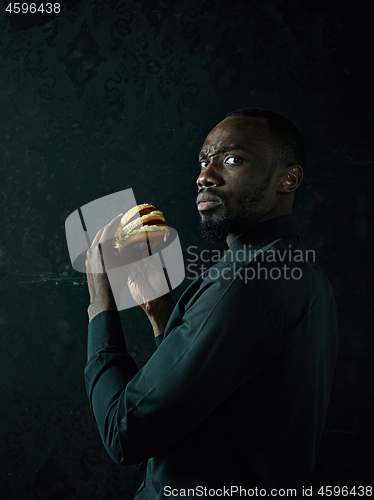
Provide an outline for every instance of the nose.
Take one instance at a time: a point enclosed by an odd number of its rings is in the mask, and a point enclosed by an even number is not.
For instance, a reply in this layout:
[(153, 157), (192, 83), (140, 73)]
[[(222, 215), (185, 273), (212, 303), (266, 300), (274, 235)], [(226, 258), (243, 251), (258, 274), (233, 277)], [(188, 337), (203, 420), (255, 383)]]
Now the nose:
[(206, 168), (202, 169), (196, 181), (196, 183), (199, 188), (206, 187), (219, 186), (222, 182), (221, 176), (220, 176), (216, 165), (214, 159), (213, 159)]

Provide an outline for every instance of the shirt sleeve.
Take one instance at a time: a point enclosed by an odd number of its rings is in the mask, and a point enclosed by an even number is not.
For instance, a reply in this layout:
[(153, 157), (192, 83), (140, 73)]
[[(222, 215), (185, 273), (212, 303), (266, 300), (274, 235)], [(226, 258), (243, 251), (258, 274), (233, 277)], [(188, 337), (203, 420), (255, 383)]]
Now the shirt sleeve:
[(136, 370), (135, 364), (127, 352), (120, 328), (118, 313), (112, 312), (102, 313), (92, 320), (89, 335), (97, 337), (93, 349), (93, 338), (89, 342), (90, 357), (85, 370), (87, 391), (93, 412), (104, 444), (108, 452), (117, 463), (124, 464), (138, 463), (166, 450), (176, 444), (198, 425), (224, 401), (258, 371), (275, 353), (279, 347), (273, 332), (264, 301), (254, 282), (250, 286), (239, 279), (231, 281), (219, 279), (203, 285), (188, 303), (183, 305), (183, 312), (175, 326), (164, 338), (145, 366), (140, 371)]

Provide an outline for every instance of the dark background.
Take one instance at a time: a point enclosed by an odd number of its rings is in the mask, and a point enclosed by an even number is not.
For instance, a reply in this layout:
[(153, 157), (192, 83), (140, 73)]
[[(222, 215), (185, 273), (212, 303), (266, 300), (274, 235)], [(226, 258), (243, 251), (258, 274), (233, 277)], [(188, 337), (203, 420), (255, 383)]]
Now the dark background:
[[(164, 211), (170, 225), (178, 230), (185, 257), (188, 246), (206, 247), (198, 240), (196, 202), (197, 154), (209, 130), (231, 110), (244, 106), (261, 106), (285, 114), (299, 126), (307, 144), (307, 171), (295, 206), (306, 247), (316, 249), (319, 263), (328, 275), (335, 289), (340, 325), (340, 347), (328, 416), (312, 485), (368, 485), (373, 483), (373, 405), (374, 387), (373, 332), (369, 318), (373, 287), (371, 194), (373, 179), (373, 107), (372, 2), (311, 2), (305, 5), (293, 0), (215, 1), (208, 0), (90, 1), (63, 2), (60, 15), (8, 15), (0, 2), (0, 337), (1, 349), (0, 382), (1, 392), (0, 499), (19, 500), (105, 500), (130, 499), (142, 477), (135, 467), (120, 468), (105, 453), (89, 410), (84, 387), (88, 294), (85, 276), (72, 269), (66, 244), (64, 222), (69, 214), (89, 201), (131, 187), (138, 202), (151, 202)], [(137, 307), (120, 314), (129, 337), (129, 350), (141, 366), (153, 348), (152, 330)], [(185, 281), (174, 292), (176, 299), (192, 279), (188, 272)]]

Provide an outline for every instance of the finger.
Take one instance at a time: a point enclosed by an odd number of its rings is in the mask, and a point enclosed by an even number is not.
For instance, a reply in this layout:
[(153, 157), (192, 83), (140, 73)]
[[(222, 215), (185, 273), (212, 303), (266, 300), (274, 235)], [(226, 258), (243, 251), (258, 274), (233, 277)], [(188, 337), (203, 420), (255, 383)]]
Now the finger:
[(153, 284), (150, 286), (158, 285), (158, 283), (162, 283), (162, 287), (166, 280), (165, 273), (162, 265), (160, 261), (153, 256), (149, 256), (146, 260), (141, 259), (134, 263), (132, 267), (134, 271), (133, 275), (135, 279), (135, 277), (143, 283), (143, 285), (148, 285)]
[(101, 237), (104, 231), (105, 231), (109, 228), (108, 227), (112, 229), (118, 223), (120, 219), (123, 215), (123, 213), (121, 213), (113, 219), (110, 223), (99, 230), (96, 235), (94, 239), (91, 244), (91, 248), (96, 245), (97, 245), (99, 241), (102, 241)]
[(91, 296), (94, 292), (94, 285), (92, 276), (91, 267), (88, 259), (87, 258), (85, 262), (86, 266), (86, 273), (88, 286), (90, 294)]
[(123, 214), (122, 213), (117, 216), (108, 224), (104, 227), (97, 244), (100, 246), (100, 256), (104, 272), (106, 272), (106, 269), (112, 269), (113, 267), (117, 267), (118, 263), (116, 259), (117, 259), (118, 255), (114, 248), (114, 239), (117, 227)]
[[(86, 264), (87, 274), (91, 275), (91, 277), (93, 273), (102, 273), (102, 268), (101, 263), (94, 251), (96, 249), (98, 241), (103, 230), (103, 228), (98, 231), (98, 232), (86, 253), (87, 258), (85, 262)], [(92, 281), (88, 284), (94, 286)], [(92, 262), (92, 267), (91, 265)]]
[(90, 283), (88, 284), (94, 286), (94, 282), (92, 276), (95, 274), (101, 274), (103, 271), (100, 257), (96, 256), (91, 262), (87, 260), (87, 262), (88, 262), (86, 266), (87, 272), (87, 281)]
[(127, 246), (120, 252), (123, 257), (127, 258), (129, 262), (134, 262), (138, 260), (146, 258), (150, 255), (149, 252), (145, 234), (144, 237), (144, 241), (138, 242)]
[(87, 257), (85, 261), (86, 272), (87, 274), (90, 270), (90, 265), (89, 260)]
[(100, 238), (100, 243), (113, 238), (115, 235), (116, 230), (121, 219), (123, 215), (123, 213), (122, 213), (117, 216), (108, 224), (103, 228), (103, 231)]
[(91, 249), (100, 241), (100, 237), (104, 229), (105, 228), (101, 228), (97, 233), (94, 239), (91, 244), (90, 249)]
[(98, 243), (98, 248), (99, 252), (100, 260), (102, 267), (102, 272), (105, 273), (106, 273), (106, 270), (104, 260), (102, 249), (102, 247), (101, 243)]

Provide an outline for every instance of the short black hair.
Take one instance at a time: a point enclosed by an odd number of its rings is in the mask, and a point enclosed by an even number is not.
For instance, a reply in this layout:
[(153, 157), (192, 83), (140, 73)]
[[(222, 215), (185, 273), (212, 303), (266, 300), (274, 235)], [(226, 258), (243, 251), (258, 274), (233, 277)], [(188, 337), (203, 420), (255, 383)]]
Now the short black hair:
[(272, 147), (275, 151), (278, 160), (285, 164), (285, 166), (300, 165), (305, 171), (305, 150), (303, 138), (298, 128), (287, 118), (275, 112), (266, 109), (258, 108), (242, 108), (235, 111), (229, 112), (226, 117), (244, 116), (251, 117), (258, 117), (266, 119), (268, 123), (269, 129), (272, 139)]

